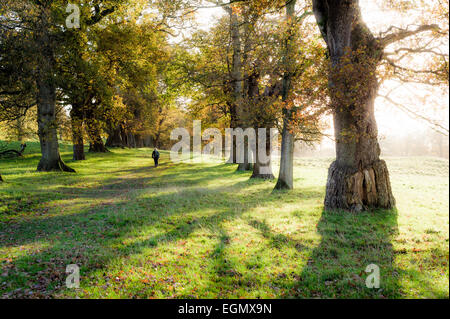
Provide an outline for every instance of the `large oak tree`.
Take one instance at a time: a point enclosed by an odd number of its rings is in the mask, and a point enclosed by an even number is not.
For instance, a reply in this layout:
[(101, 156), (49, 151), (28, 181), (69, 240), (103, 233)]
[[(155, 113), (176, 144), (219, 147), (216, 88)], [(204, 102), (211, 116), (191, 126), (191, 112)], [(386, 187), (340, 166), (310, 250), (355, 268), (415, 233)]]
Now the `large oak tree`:
[(380, 147), (378, 141), (377, 125), (374, 112), (374, 103), (378, 93), (379, 83), (377, 69), (385, 58), (384, 49), (391, 44), (422, 32), (432, 32), (437, 29), (435, 25), (422, 25), (413, 29), (388, 28), (388, 32), (376, 37), (363, 21), (358, 0), (314, 0), (313, 5), (315, 17), (328, 49), (331, 66), (329, 74), (330, 100), (334, 119), (336, 146), (336, 160), (330, 165), (326, 190), (325, 205), (326, 209), (340, 209), (358, 211), (369, 208), (394, 208), (395, 200), (392, 193), (389, 175), (385, 161), (380, 159)]

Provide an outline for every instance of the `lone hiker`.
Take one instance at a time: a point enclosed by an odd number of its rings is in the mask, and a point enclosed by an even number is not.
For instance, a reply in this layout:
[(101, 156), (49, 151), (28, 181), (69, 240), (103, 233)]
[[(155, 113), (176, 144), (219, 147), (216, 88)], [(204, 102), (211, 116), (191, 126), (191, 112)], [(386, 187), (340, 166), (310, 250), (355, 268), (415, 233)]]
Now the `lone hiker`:
[(154, 159), (155, 167), (158, 167), (158, 163), (160, 155), (160, 154), (157, 149), (156, 146), (152, 154), (152, 158)]

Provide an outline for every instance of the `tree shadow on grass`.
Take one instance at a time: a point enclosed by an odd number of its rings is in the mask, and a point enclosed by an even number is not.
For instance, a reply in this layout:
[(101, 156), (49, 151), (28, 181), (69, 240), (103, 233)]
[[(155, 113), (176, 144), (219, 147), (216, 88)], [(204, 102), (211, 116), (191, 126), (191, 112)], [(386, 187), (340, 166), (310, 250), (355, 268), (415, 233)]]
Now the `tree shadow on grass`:
[[(3, 260), (1, 265), (3, 276), (0, 285), (5, 297), (25, 297), (44, 298), (53, 296), (64, 288), (65, 268), (67, 264), (80, 264), (83, 276), (87, 277), (96, 270), (104, 268), (109, 261), (139, 253), (148, 248), (153, 248), (164, 243), (176, 241), (187, 237), (201, 227), (210, 227), (214, 232), (224, 220), (234, 219), (244, 212), (246, 208), (253, 207), (272, 201), (275, 197), (267, 196), (265, 189), (253, 194), (253, 199), (249, 202), (244, 189), (249, 186), (245, 181), (232, 186), (202, 189), (193, 187), (161, 194), (147, 194), (147, 197), (135, 198), (131, 207), (128, 201), (122, 200), (114, 204), (87, 208), (75, 214), (59, 215), (35, 219), (18, 220), (0, 227), (2, 248), (37, 244), (41, 241), (45, 246), (34, 248), (32, 252), (21, 255), (12, 260)], [(157, 234), (141, 239), (143, 231), (154, 226), (158, 229)], [(184, 205), (186, 199), (192, 199), (188, 206)], [(124, 244), (124, 240), (131, 240), (131, 243)], [(203, 176), (196, 181), (201, 184)], [(214, 167), (208, 169), (215, 171)], [(96, 189), (90, 189), (91, 193)]]
[[(199, 166), (177, 163), (169, 163), (155, 170), (149, 166), (115, 170), (96, 187), (72, 187), (70, 183), (77, 183), (77, 176), (69, 175), (70, 184), (55, 188), (54, 192), (47, 191), (45, 199), (39, 190), (33, 193), (40, 202), (79, 199), (96, 199), (107, 202), (88, 205), (75, 213), (57, 214), (45, 217), (12, 220), (8, 225), (0, 226), (0, 244), (5, 248), (21, 249), (21, 246), (33, 246), (30, 253), (20, 254), (13, 260), (1, 261), (0, 266), (6, 277), (0, 278), (0, 291), (7, 297), (33, 297), (42, 298), (54, 296), (64, 289), (65, 266), (69, 264), (79, 264), (84, 279), (99, 270), (106, 270), (111, 261), (131, 256), (167, 243), (185, 239), (198, 230), (206, 227), (214, 234), (219, 234), (217, 250), (209, 257), (215, 260), (216, 280), (224, 283), (224, 288), (232, 287), (236, 279), (239, 285), (253, 284), (254, 272), (246, 279), (241, 280), (239, 274), (224, 254), (228, 236), (222, 228), (222, 223), (237, 218), (250, 209), (280, 200), (283, 194), (270, 194), (271, 184), (262, 180), (247, 180), (245, 174), (235, 174), (235, 166), (226, 164)], [(145, 195), (136, 198), (122, 197), (127, 189), (143, 191), (136, 195)], [(230, 181), (225, 184), (213, 187), (207, 183), (217, 177)], [(321, 196), (320, 192), (301, 192), (306, 198)], [(40, 175), (30, 176), (30, 183), (36, 183)], [(156, 233), (141, 235), (146, 229), (154, 229)], [(38, 207), (33, 203), (27, 208), (31, 211)], [(54, 180), (52, 186), (58, 186), (62, 181)], [(100, 154), (97, 159), (111, 156)], [(107, 201), (111, 199), (117, 199), (111, 203)]]
[[(279, 232), (273, 231), (265, 220), (245, 214), (241, 219), (244, 224), (251, 227), (266, 240), (254, 245), (249, 242), (237, 251), (230, 247), (232, 240), (242, 241), (239, 237), (233, 238), (222, 228), (216, 230), (220, 237), (214, 250), (210, 257), (210, 263), (211, 273), (208, 286), (205, 290), (209, 296), (216, 298), (237, 298), (245, 296), (257, 298), (274, 296), (278, 290), (286, 289), (293, 284), (284, 285), (276, 280), (270, 281), (270, 278), (279, 275), (284, 278), (297, 276), (293, 274), (282, 274), (278, 273), (286, 262), (295, 265), (295, 250), (300, 256), (311, 249), (311, 243)], [(300, 193), (302, 198), (321, 197), (322, 193), (314, 189), (305, 189), (299, 189), (295, 196), (298, 200)], [(286, 199), (279, 191), (269, 195), (275, 203)], [(255, 180), (254, 183), (266, 183), (266, 181)], [(284, 261), (283, 258), (292, 258)]]
[(304, 243), (298, 240), (294, 239), (289, 236), (280, 233), (276, 233), (271, 230), (268, 224), (264, 221), (260, 221), (253, 219), (248, 224), (260, 231), (263, 237), (269, 240), (270, 246), (279, 249), (288, 246), (294, 248), (299, 251), (303, 250), (308, 248)]
[[(162, 166), (156, 168), (149, 166), (141, 166), (129, 169), (111, 170), (108, 175), (100, 177), (95, 173), (85, 175), (58, 173), (34, 174), (30, 176), (21, 177), (18, 184), (10, 180), (8, 186), (5, 182), (0, 199), (0, 220), (7, 221), (19, 215), (44, 215), (48, 210), (48, 203), (53, 202), (57, 203), (63, 200), (67, 202), (74, 200), (98, 200), (109, 201), (125, 194), (129, 191), (152, 188), (156, 191), (165, 187), (184, 187), (189, 186), (194, 187), (200, 184), (205, 184), (208, 180), (212, 180), (217, 177), (232, 177), (232, 171), (224, 165), (197, 167), (181, 163), (169, 163), (165, 157)], [(120, 154), (98, 154), (98, 160), (120, 157)], [(178, 171), (166, 173), (168, 169)], [(43, 185), (38, 187), (30, 187), (30, 185)], [(93, 165), (91, 158), (88, 165)]]
[[(314, 248), (308, 261), (297, 281), (289, 292), (279, 297), (286, 298), (394, 298), (399, 297), (398, 271), (395, 266), (394, 261), (395, 253), (393, 249), (392, 241), (398, 232), (397, 219), (397, 214), (395, 210), (390, 211), (380, 210), (372, 212), (354, 213), (324, 211), (317, 226), (318, 231), (322, 237), (318, 246)], [(369, 274), (364, 271), (369, 264), (376, 264), (380, 269), (380, 288), (366, 288), (366, 279)]]
[(213, 251), (209, 257), (209, 261), (212, 273), (206, 290), (208, 293), (216, 298), (225, 298), (229, 296), (230, 292), (235, 295), (233, 292), (240, 286), (245, 285), (245, 280), (241, 272), (239, 272), (237, 265), (233, 260), (227, 257), (226, 250), (230, 243), (231, 238), (227, 232), (221, 226), (216, 230), (219, 235), (219, 239)]

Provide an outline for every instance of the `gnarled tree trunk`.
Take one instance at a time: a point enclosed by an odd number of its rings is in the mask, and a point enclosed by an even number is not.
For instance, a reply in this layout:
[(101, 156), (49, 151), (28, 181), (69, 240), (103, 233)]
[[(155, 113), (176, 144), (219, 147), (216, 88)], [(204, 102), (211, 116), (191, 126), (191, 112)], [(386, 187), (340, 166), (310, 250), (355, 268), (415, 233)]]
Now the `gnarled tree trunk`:
[(362, 20), (358, 0), (314, 0), (314, 12), (323, 36), (327, 44), (332, 64), (329, 78), (331, 95), (331, 103), (334, 119), (336, 143), (336, 161), (329, 167), (325, 201), (325, 207), (330, 210), (339, 209), (359, 211), (370, 208), (391, 208), (395, 206), (395, 202), (391, 189), (388, 171), (385, 161), (380, 160), (380, 149), (377, 138), (377, 126), (374, 114), (374, 103), (378, 89), (378, 83), (376, 75), (376, 68), (382, 57), (382, 48)]
[(48, 171), (57, 170), (61, 171), (74, 172), (74, 170), (67, 166), (62, 160), (60, 156), (59, 147), (57, 136), (57, 128), (55, 108), (56, 104), (56, 87), (54, 77), (54, 55), (49, 32), (48, 9), (44, 7), (41, 9), (39, 30), (36, 34), (36, 43), (38, 44), (39, 56), (36, 81), (38, 91), (37, 96), (37, 104), (38, 114), (37, 118), (38, 124), (38, 132), (40, 143), (42, 156), (37, 168), (38, 171)]

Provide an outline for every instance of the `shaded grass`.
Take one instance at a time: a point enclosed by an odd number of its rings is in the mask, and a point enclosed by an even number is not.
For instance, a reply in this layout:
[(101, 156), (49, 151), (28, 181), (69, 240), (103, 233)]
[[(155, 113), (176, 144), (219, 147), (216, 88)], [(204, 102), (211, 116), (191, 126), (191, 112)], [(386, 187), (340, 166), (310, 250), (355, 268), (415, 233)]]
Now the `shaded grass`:
[[(6, 183), (0, 184), (0, 295), (6, 298), (19, 297), (42, 298), (55, 297), (110, 298), (448, 298), (448, 161), (430, 158), (397, 158), (388, 160), (394, 192), (398, 203), (396, 211), (375, 211), (358, 214), (324, 212), (322, 205), (327, 168), (332, 159), (296, 159), (295, 191), (272, 191), (275, 182), (249, 180), (249, 173), (236, 173), (234, 165), (216, 164), (190, 164), (170, 163), (167, 152), (162, 152), (161, 167), (152, 168), (151, 149), (115, 150), (107, 154), (88, 154), (88, 161), (71, 162), (70, 145), (63, 145), (62, 154), (65, 161), (77, 170), (77, 174), (34, 172), (39, 159), (38, 146), (31, 144), (23, 159), (3, 161), (0, 168)], [(65, 289), (65, 266), (77, 263), (81, 268), (81, 288)], [(381, 289), (368, 289), (365, 285), (365, 268), (373, 262), (381, 268)]]

